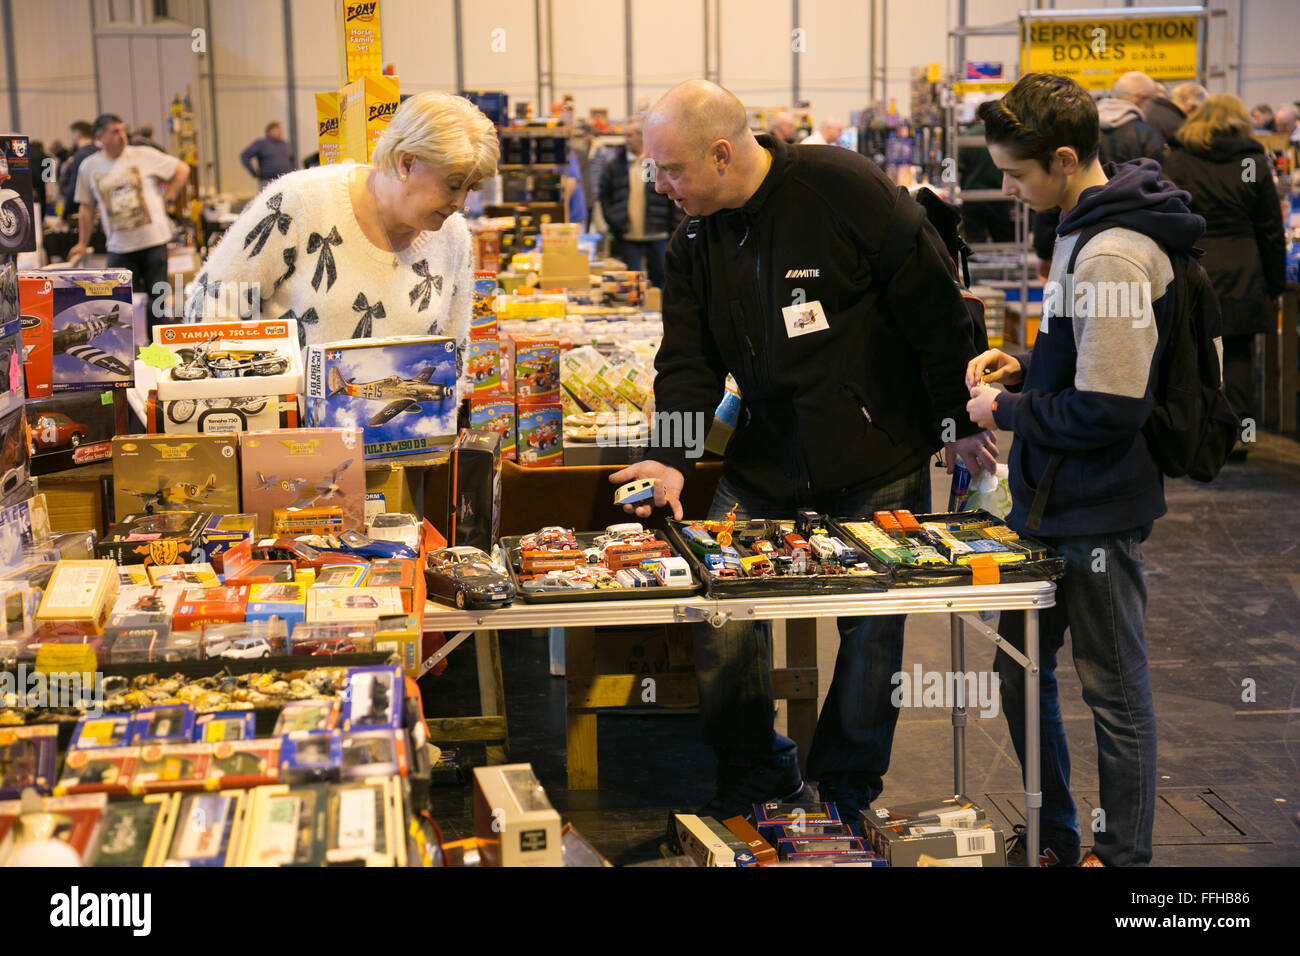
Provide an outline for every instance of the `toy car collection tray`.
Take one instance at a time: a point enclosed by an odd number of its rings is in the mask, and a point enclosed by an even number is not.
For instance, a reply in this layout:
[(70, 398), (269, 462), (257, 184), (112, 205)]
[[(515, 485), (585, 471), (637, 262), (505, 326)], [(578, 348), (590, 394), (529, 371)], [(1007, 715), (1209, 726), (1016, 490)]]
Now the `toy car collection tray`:
[[(717, 598), (740, 598), (778, 594), (809, 594), (884, 591), (891, 583), (885, 565), (871, 555), (864, 555), (859, 563), (866, 563), (872, 573), (851, 573), (846, 569), (835, 573), (783, 574), (726, 577), (715, 574), (691, 548), (686, 539), (688, 527), (704, 523), (667, 519), (667, 534), (670, 541), (687, 559), (694, 573), (704, 582), (706, 596)], [(791, 520), (736, 520), (731, 530), (732, 545), (742, 560), (757, 556), (749, 547), (750, 541), (767, 540), (779, 548), (785, 533), (793, 532), (795, 521)], [(841, 533), (828, 521), (827, 530), (835, 534)]]
[[(997, 529), (1031, 553), (1016, 563), (985, 564), (982, 583), (1018, 583), (1059, 580), (1065, 573), (1065, 560), (1035, 539), (1013, 534), (1001, 520), (984, 511), (916, 515), (914, 521), (920, 525), (938, 523), (955, 532), (973, 536), (982, 524)], [(868, 554), (874, 563), (887, 565), (891, 586), (907, 587), (920, 586), (949, 586), (975, 583), (975, 570), (971, 565), (950, 563), (912, 564), (882, 560), (855, 529), (873, 521), (870, 517), (837, 518), (830, 522), (833, 528), (846, 542)]]
[[(504, 552), (509, 556), (510, 576), (516, 588), (516, 600), (532, 604), (547, 604), (604, 601), (640, 600), (661, 598), (690, 597), (698, 590), (701, 579), (698, 570), (686, 554), (687, 563), (692, 569), (690, 586), (663, 586), (579, 589), (568, 589), (538, 592), (524, 589), (521, 568), (520, 535), (501, 538), (500, 544)], [(595, 547), (595, 538), (602, 532), (580, 532), (574, 534), (580, 549)], [(674, 557), (681, 557), (683, 553), (679, 545), (671, 537), (656, 531), (654, 536), (661, 541), (667, 540)]]

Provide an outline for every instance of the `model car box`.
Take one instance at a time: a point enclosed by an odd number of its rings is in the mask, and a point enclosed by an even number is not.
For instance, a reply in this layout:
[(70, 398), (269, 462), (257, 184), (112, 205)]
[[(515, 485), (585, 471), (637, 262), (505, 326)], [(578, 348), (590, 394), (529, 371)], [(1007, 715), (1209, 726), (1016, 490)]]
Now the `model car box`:
[(242, 541), (253, 541), (257, 532), (257, 516), (253, 514), (222, 515), (214, 514), (210, 518), (202, 533), (203, 550), (207, 560), (219, 571), (223, 570), (223, 555), (231, 546)]
[(405, 736), (401, 731), (378, 729), (342, 733), (342, 780), (362, 780), (381, 777), (406, 776), (408, 769)]
[(916, 867), (921, 856), (926, 855), (950, 866), (1003, 867), (1007, 866), (1005, 836), (1001, 828), (988, 819), (982, 808), (962, 795), (928, 804), (872, 808), (861, 812), (864, 836), (876, 852), (887, 860), (890, 867)]
[(44, 632), (57, 624), (74, 625), (78, 631), (86, 635), (102, 635), (114, 600), (119, 590), (119, 580), (114, 562), (107, 560), (65, 560), (57, 563), (36, 615), (37, 624)]
[(226, 712), (198, 714), (195, 721), (194, 741), (200, 743), (212, 743), (244, 741), (254, 738), (256, 733), (256, 717), (249, 711), (231, 711)]
[(309, 624), (360, 621), (374, 621), (382, 616), (403, 613), (400, 591), (394, 587), (324, 588), (317, 586), (308, 591), (307, 620)]
[(322, 783), (293, 786), (278, 784), (256, 787), (249, 794), (244, 837), (241, 842), (238, 855), (231, 861), (231, 865), (250, 866), (319, 866), (324, 864), (327, 806), (326, 787)]
[(128, 406), (124, 392), (117, 390), (58, 393), (51, 397), (27, 402), (25, 412), (32, 474), (41, 475), (112, 458), (112, 438), (128, 431)]
[(287, 653), (289, 627), (283, 619), (271, 618), (266, 620), (209, 623), (204, 625), (202, 631), (206, 654), (209, 659), (224, 657), (248, 658)]
[(404, 679), (399, 667), (390, 665), (349, 668), (343, 704), (343, 717), (342, 730), (348, 731), (384, 728), (400, 729), (403, 722)]
[(168, 814), (172, 808), (173, 798), (165, 794), (153, 794), (135, 801), (111, 803), (106, 807), (103, 816), (103, 830), (94, 858), (94, 867), (136, 867), (155, 866), (160, 852)]
[(423, 666), (425, 637), (419, 615), (409, 614), (383, 616), (375, 622), (373, 639), (375, 651), (387, 651), (394, 654), (407, 677), (418, 678), (429, 670)]
[(446, 534), (449, 546), (474, 546), (489, 554), (498, 536), (501, 498), (501, 442), (498, 432), (467, 428), (461, 432), (450, 452)]
[(69, 270), (22, 274), (19, 283), (23, 320), (24, 367), (29, 398), (44, 398), (61, 391), (130, 387), (133, 380), (134, 345), (132, 291), (132, 276), (129, 270)]
[(223, 565), (224, 569), (223, 582), (229, 586), (239, 586), (247, 588), (257, 584), (290, 583), (295, 582), (295, 569), (294, 562), (285, 560), (276, 561), (255, 559), (251, 557), (251, 539), (234, 545), (223, 554)]
[(149, 580), (155, 586), (171, 585), (188, 588), (211, 588), (219, 586), (221, 582), (213, 567), (206, 562), (196, 562), (191, 564), (171, 565), (152, 565), (147, 568)]
[(518, 405), (559, 403), (560, 371), (560, 343), (558, 339), (535, 337), (509, 332), (502, 338), (501, 345), (503, 369), (512, 387)]
[(21, 796), (23, 789), (31, 787), (42, 793), (50, 793), (56, 781), (58, 750), (58, 727), (54, 724), (38, 724), (30, 726), (0, 727), (0, 798), (8, 799)]
[[(8, 411), (20, 405), (28, 398), (23, 365), (22, 323), (17, 311), (7, 303), (0, 307), (0, 410)], [(0, 268), (0, 283), (4, 283), (4, 276), (9, 274), (10, 269)]]
[(379, 140), (399, 105), (399, 81), (397, 77), (384, 75), (377, 72), (373, 75), (361, 76), (349, 82), (340, 90), (342, 160), (368, 163)]
[(92, 716), (83, 716), (75, 726), (69, 745), (69, 750), (124, 746), (131, 743), (131, 714), (104, 714)]
[(783, 837), (783, 828), (789, 826), (811, 827), (824, 826), (840, 826), (841, 822), (837, 809), (833, 803), (787, 804), (769, 802), (754, 805), (754, 815), (755, 827), (763, 838), (774, 846)]
[(194, 563), (202, 557), (201, 533), (209, 518), (208, 513), (187, 511), (170, 511), (154, 514), (119, 512), (120, 518), (108, 534), (95, 547), (101, 557), (112, 559), (120, 565), (165, 565)]
[(517, 428), (515, 404), (512, 398), (504, 395), (477, 395), (471, 396), (469, 426), (473, 430), (488, 430), (496, 432), (500, 437), (500, 454), (503, 459), (514, 460), (516, 456), (516, 434)]
[(116, 515), (201, 510), (210, 513), (232, 514), (240, 512), (239, 487), (238, 441), (234, 436), (195, 435), (169, 437), (133, 435), (113, 439), (114, 506)]
[(9, 393), (14, 397), (7, 399), (0, 398), (0, 405), (7, 404), (11, 408), (6, 412), (0, 412), (0, 507), (11, 506), (35, 493), (34, 487), (29, 480), (29, 447), (27, 439), (27, 428), (22, 401), (15, 393)]
[(401, 780), (391, 775), (376, 779), (348, 781), (328, 786), (325, 858), (327, 865), (358, 865), (387, 867), (404, 866), (407, 858), (406, 834), (404, 830), (405, 814), (403, 807)]
[(23, 581), (0, 581), (0, 639), (6, 640), (21, 639), (33, 633), (37, 627), (36, 614), (42, 593)]
[(297, 730), (282, 736), (280, 754), (280, 776), (287, 783), (311, 783), (338, 780), (341, 774), (342, 760), (341, 734), (337, 729)]
[(279, 737), (262, 739), (225, 740), (212, 743), (212, 758), (209, 764), (208, 788), (219, 787), (223, 788), (250, 787), (276, 783), (279, 779), (279, 754), (281, 741)]
[(201, 789), (206, 787), (212, 754), (212, 744), (186, 742), (169, 744), (142, 744), (130, 787), (132, 793)]
[(518, 409), (518, 436), (516, 446), (516, 456), (519, 463), (526, 467), (558, 466), (563, 464), (562, 410), (559, 404), (544, 405), (520, 405)]
[(702, 817), (691, 814), (674, 814), (672, 820), (672, 829), (673, 835), (683, 854), (692, 857), (700, 866), (711, 867), (736, 867), (734, 851), (730, 843), (710, 828)]
[(53, 791), (58, 795), (81, 793), (102, 793), (123, 795), (129, 793), (136, 768), (139, 762), (140, 750), (139, 746), (125, 746), (93, 749), (70, 750), (65, 760), (63, 771)]
[(44, 189), (43, 170), (34, 170), (31, 165), (29, 136), (5, 133), (0, 139), (0, 189), (4, 190), (0, 212), (4, 222), (4, 229), (0, 233), (0, 256), (14, 257), (23, 252), (34, 252), (37, 248), (34, 206), (34, 184), (39, 181)]
[(563, 866), (560, 817), (553, 807), (529, 763), (478, 767), (474, 769), (473, 807), (476, 836), (483, 841), (482, 853), (484, 864), (492, 866)]
[[(306, 620), (306, 603), (305, 596), (299, 601), (254, 600), (251, 596), (245, 610), (245, 620), (249, 622), (278, 620), (283, 621), (289, 631)], [(274, 584), (270, 585), (253, 585), (252, 589), (260, 588), (298, 587), (293, 584)]]
[(364, 582), (369, 569), (368, 565), (348, 563), (349, 564), (327, 564), (317, 570), (312, 589), (353, 588), (360, 587)]
[(131, 743), (136, 744), (154, 743), (192, 743), (195, 714), (189, 704), (169, 704), (148, 707), (138, 710), (133, 717), (131, 728)]
[[(297, 323), (283, 320), (270, 322), (249, 320), (245, 321), (211, 321), (174, 325), (162, 325), (154, 327), (154, 346), (172, 354), (167, 358), (136, 361), (137, 390), (163, 404), (182, 399), (194, 400), (297, 395), (302, 391), (303, 373)], [(208, 289), (218, 297), (233, 292), (229, 288), (215, 286)]]
[[(57, 827), (53, 836), (69, 845), (85, 863), (93, 852), (96, 840), (99, 836), (102, 818), (109, 797), (102, 793), (40, 797), (40, 812), (56, 816)], [(27, 812), (21, 800), (0, 801), (0, 865), (6, 865), (15, 848), (15, 824), (19, 815)]]
[(235, 863), (240, 843), (238, 838), (246, 809), (246, 792), (237, 790), (208, 793), (179, 793), (176, 809), (168, 819), (162, 843), (165, 848), (159, 863), (164, 866), (223, 866)]
[(305, 391), (309, 426), (364, 428), (364, 453), (367, 458), (413, 453), (445, 446), (456, 432), (457, 402), (456, 344), (453, 338), (437, 336), (403, 336), (348, 341), (308, 346)]
[(377, 559), (371, 562), (365, 580), (366, 587), (396, 587), (399, 591), (402, 604), (402, 610), (408, 613), (422, 610), (424, 595), (424, 579), (422, 574), (417, 573), (416, 562), (412, 559)]
[(339, 507), (342, 514), (342, 530), (359, 530), (364, 527), (366, 482), (361, 429), (352, 427), (314, 428), (243, 432), (239, 437), (242, 468), (243, 508), (256, 516), (261, 534), (271, 534), (275, 509), (313, 509), (323, 507)]
[(339, 701), (333, 698), (312, 700), (292, 701), (283, 707), (274, 728), (274, 735), (280, 737), (293, 732), (332, 729), (336, 726), (339, 715)]
[(245, 620), (248, 589), (240, 586), (224, 586), (219, 588), (186, 590), (177, 605), (173, 615), (173, 627), (178, 630), (194, 630), (209, 624), (241, 622)]
[(172, 615), (184, 589), (175, 587), (133, 586), (120, 588), (104, 633), (111, 641), (111, 659), (112, 663), (145, 662), (151, 660), (154, 646), (165, 641), (171, 627)]

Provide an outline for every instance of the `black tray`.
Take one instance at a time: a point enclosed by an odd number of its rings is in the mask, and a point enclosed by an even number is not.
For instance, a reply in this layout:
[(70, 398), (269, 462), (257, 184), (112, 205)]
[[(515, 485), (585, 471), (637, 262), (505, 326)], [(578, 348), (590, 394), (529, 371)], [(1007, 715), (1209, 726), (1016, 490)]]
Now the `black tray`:
[[(973, 581), (973, 569), (967, 565), (892, 565), (887, 565), (892, 585), (900, 587), (970, 585)], [(1011, 564), (1003, 564), (998, 567), (1000, 583), (1023, 583), (1059, 580), (1065, 573), (1065, 560), (1048, 550), (1048, 556), (1042, 559)], [(966, 512), (918, 515), (914, 516), (918, 522), (967, 520), (976, 519), (1003, 522), (987, 512), (979, 510)], [(830, 521), (837, 534), (863, 552), (870, 554), (864, 543), (849, 531), (844, 522), (870, 521), (871, 517), (841, 517)], [(1029, 542), (1043, 547), (1036, 539), (1021, 536)], [(879, 559), (872, 553), (871, 560), (881, 564)]]
[[(667, 534), (670, 541), (687, 559), (696, 575), (704, 581), (706, 596), (722, 599), (770, 596), (774, 595), (877, 592), (886, 590), (890, 582), (885, 565), (873, 555), (864, 553), (864, 559), (878, 574), (873, 576), (856, 574), (778, 575), (755, 577), (716, 577), (689, 547), (679, 529), (696, 522), (667, 519)], [(739, 540), (747, 530), (783, 524), (793, 525), (793, 517), (782, 521), (738, 520), (733, 531), (733, 545), (742, 557), (752, 554)], [(762, 535), (776, 543), (773, 532)]]
[[(500, 546), (508, 557), (509, 572), (516, 589), (516, 599), (531, 604), (547, 604), (636, 600), (677, 597), (691, 597), (699, 588), (700, 574), (690, 562), (691, 555), (686, 555), (688, 563), (692, 568), (692, 586), (628, 588), (529, 592), (524, 589), (519, 573), (520, 550), (519, 543), (521, 536), (511, 536), (500, 539)], [(604, 532), (582, 532), (575, 534), (580, 550), (594, 546), (595, 538)], [(662, 532), (655, 530), (656, 539), (668, 541), (675, 556), (683, 556), (680, 545)]]

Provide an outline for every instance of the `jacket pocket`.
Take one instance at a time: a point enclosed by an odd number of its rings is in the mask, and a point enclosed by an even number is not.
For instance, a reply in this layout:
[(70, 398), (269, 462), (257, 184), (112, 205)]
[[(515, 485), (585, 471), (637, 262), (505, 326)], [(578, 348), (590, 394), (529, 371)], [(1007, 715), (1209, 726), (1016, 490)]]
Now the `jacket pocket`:
[(732, 299), (728, 304), (731, 332), (748, 381), (752, 385), (757, 383), (757, 350), (748, 334), (746, 319), (743, 305), (740, 300)]
[(867, 396), (864, 389), (852, 383), (846, 383), (843, 387), (849, 400), (856, 406), (861, 415), (865, 433), (873, 429), (877, 430), (882, 434), (893, 444), (897, 444), (895, 437), (880, 414), (878, 408)]

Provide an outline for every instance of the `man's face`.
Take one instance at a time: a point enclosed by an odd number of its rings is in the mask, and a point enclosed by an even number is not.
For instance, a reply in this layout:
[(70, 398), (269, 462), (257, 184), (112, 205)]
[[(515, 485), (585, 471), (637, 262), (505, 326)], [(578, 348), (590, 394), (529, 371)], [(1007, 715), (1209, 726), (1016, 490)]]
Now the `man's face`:
[(109, 123), (100, 133), (97, 138), (97, 143), (110, 159), (116, 159), (122, 152), (127, 142), (127, 133), (125, 124), (121, 122)]
[(654, 163), (655, 191), (665, 195), (689, 216), (702, 216), (711, 214), (721, 208), (718, 197), (721, 181), (708, 155), (708, 151), (697, 143), (686, 141), (663, 124), (649, 127), (644, 131), (645, 156)]
[(1052, 172), (1046, 172), (1036, 159), (1023, 159), (1015, 156), (1004, 145), (988, 142), (987, 147), (994, 162), (1003, 175), (1002, 191), (1005, 195), (1017, 197), (1037, 213), (1060, 205), (1065, 192), (1066, 180), (1058, 160), (1052, 162)]
[(627, 148), (630, 154), (636, 156), (642, 155), (644, 148), (644, 140), (642, 132), (640, 128), (635, 126), (630, 126), (626, 133), (626, 140)]
[(1254, 109), (1251, 114), (1253, 123), (1256, 128), (1263, 128), (1272, 117), (1271, 113), (1267, 113), (1258, 109)]
[(839, 139), (843, 131), (843, 125), (838, 123), (827, 123), (823, 130), (823, 135), (827, 142), (833, 144)]
[(1278, 111), (1275, 115), (1275, 128), (1276, 132), (1289, 134), (1294, 131), (1297, 125), (1297, 118), (1295, 113), (1287, 109), (1283, 109)]
[(283, 139), (283, 128), (277, 125), (269, 129), (267, 135), (271, 138), (277, 140)]

